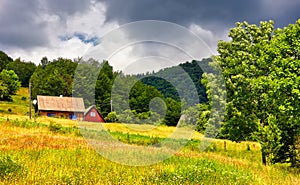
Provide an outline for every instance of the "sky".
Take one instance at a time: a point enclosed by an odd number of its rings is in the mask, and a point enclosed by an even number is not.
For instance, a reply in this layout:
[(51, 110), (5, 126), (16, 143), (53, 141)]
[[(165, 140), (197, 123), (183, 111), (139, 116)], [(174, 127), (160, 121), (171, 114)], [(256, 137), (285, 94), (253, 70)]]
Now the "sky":
[[(0, 49), (13, 58), (18, 58), (38, 64), (43, 56), (47, 56), (50, 60), (61, 57), (74, 59), (89, 54), (91, 50), (101, 46), (104, 51), (109, 51), (108, 47), (117, 43), (130, 43), (138, 38), (148, 38), (149, 34), (156, 33), (157, 37), (162, 30), (160, 26), (151, 27), (147, 30), (130, 23), (137, 21), (150, 20), (166, 21), (178, 25), (178, 29), (182, 27), (196, 35), (205, 42), (205, 47), (209, 48), (211, 52), (203, 52), (201, 56), (205, 58), (217, 53), (216, 49), (218, 40), (228, 40), (227, 34), (230, 28), (234, 27), (236, 22), (241, 21), (257, 24), (261, 21), (266, 21), (271, 19), (275, 21), (275, 27), (283, 27), (295, 23), (299, 16), (300, 0), (229, 0), (225, 1), (221, 0), (129, 0), (30, 0), (23, 1), (17, 0), (0, 0)], [(146, 68), (152, 65), (159, 68), (188, 60), (190, 57), (177, 57), (178, 48), (156, 42), (157, 43), (141, 43), (128, 46), (116, 53), (106, 53), (110, 58), (116, 70), (124, 70), (129, 69), (143, 72), (142, 68)], [(106, 36), (112, 33), (120, 32), (124, 33), (117, 39), (123, 39), (122, 41)], [(184, 35), (179, 36), (174, 33), (173, 40), (186, 40)], [(183, 43), (183, 48), (189, 43)], [(167, 35), (161, 34), (161, 38)]]

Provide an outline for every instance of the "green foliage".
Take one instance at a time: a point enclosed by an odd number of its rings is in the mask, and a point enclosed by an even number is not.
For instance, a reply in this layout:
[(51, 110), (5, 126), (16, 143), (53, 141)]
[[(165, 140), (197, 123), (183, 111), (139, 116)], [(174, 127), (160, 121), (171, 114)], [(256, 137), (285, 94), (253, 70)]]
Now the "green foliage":
[(267, 157), (267, 161), (271, 164), (277, 162), (279, 157), (281, 156), (280, 151), (281, 153), (281, 148), (283, 145), (283, 143), (281, 143), (282, 136), (282, 132), (278, 127), (277, 118), (272, 115), (270, 115), (267, 120), (268, 124), (267, 126), (261, 126), (260, 124), (257, 134), (257, 139), (261, 144), (262, 150), (266, 156)]
[(180, 119), (181, 115), (181, 103), (174, 100), (170, 98), (166, 98), (165, 101), (167, 108), (166, 114), (163, 120), (163, 124), (167, 125), (168, 126), (176, 126), (178, 123)]
[[(74, 97), (82, 97), (84, 100), (85, 106), (88, 107), (92, 105), (95, 105), (95, 88), (98, 75), (101, 64), (97, 61), (92, 59), (86, 60), (88, 61), (80, 60), (78, 61), (78, 65), (76, 69), (76, 73), (74, 77), (72, 93)], [(100, 104), (97, 104), (98, 107), (101, 107)], [(98, 85), (103, 85), (100, 83), (98, 83)]]
[(44, 69), (50, 62), (47, 57), (43, 57), (41, 60), (41, 67)]
[(296, 163), (296, 149), (295, 144), (296, 140), (299, 135), (300, 113), (300, 102), (299, 98), (300, 74), (300, 58), (299, 54), (300, 38), (299, 34), (300, 28), (300, 20), (282, 29), (274, 30), (273, 22), (261, 22), (259, 26), (251, 25), (246, 22), (241, 23), (237, 23), (237, 27), (232, 29), (228, 35), (233, 39), (228, 42), (223, 41), (219, 42), (218, 49), (220, 55), (215, 58), (222, 69), (226, 80), (227, 94), (227, 109), (226, 120), (222, 131), (229, 139), (237, 141), (253, 138), (253, 133), (258, 132), (260, 142), (262, 146), (262, 158), (268, 157), (271, 163), (282, 162), (289, 162), (294, 166)]
[(114, 80), (117, 75), (118, 74), (113, 72), (113, 67), (109, 65), (108, 61), (103, 61), (103, 63), (101, 63), (101, 70), (97, 78), (95, 89), (95, 98), (96, 104), (99, 109), (101, 113), (104, 117), (108, 115), (108, 114), (111, 110), (111, 103), (110, 105), (111, 99), (111, 93)]
[(118, 117), (117, 119), (121, 121), (119, 122), (126, 123), (136, 123), (136, 118), (135, 116), (130, 109), (127, 109), (123, 111), (121, 115), (120, 113), (117, 117)]
[(61, 131), (62, 127), (62, 125), (61, 124), (57, 124), (53, 122), (50, 122), (49, 126), (49, 130), (53, 132), (58, 133)]
[(149, 112), (150, 110), (149, 105), (151, 100), (157, 97), (162, 97), (158, 90), (151, 86), (143, 84), (141, 81), (137, 81), (131, 89), (129, 96), (129, 105), (131, 109), (131, 110), (135, 110), (138, 113)]
[(191, 107), (183, 111), (184, 119), (182, 120), (185, 125), (191, 125), (195, 126), (196, 130), (201, 133), (204, 133), (205, 129), (207, 128), (208, 122), (210, 115), (209, 105), (205, 104), (198, 104), (198, 105)]
[(18, 76), (21, 82), (21, 86), (24, 87), (28, 87), (29, 85), (29, 81), (31, 77), (31, 76), (37, 68), (35, 64), (31, 62), (27, 62), (21, 61), (19, 58), (11, 62), (6, 66), (7, 70), (13, 70)]
[(218, 45), (218, 50), (220, 54), (216, 59), (221, 67), (224, 75), (227, 89), (227, 116), (223, 131), (231, 140), (238, 141), (250, 139), (253, 132), (257, 131), (257, 124), (256, 126), (257, 119), (263, 121), (262, 117), (266, 117), (266, 105), (263, 101), (267, 98), (259, 96), (264, 95), (264, 88), (260, 89), (263, 91), (256, 91), (252, 88), (254, 84), (262, 84), (257, 82), (259, 76), (265, 76), (268, 72), (268, 67), (266, 62), (260, 58), (263, 46), (267, 44), (271, 38), (273, 31), (273, 22), (262, 22), (260, 26), (250, 25), (245, 22), (243, 23), (237, 23), (237, 27), (232, 29), (229, 34), (233, 41), (227, 42), (221, 41)]
[(44, 95), (57, 96), (61, 95), (66, 96), (72, 96), (72, 84), (75, 70), (78, 64), (69, 59), (58, 58), (57, 60), (54, 60), (45, 66), (44, 67), (40, 65), (38, 67), (34, 73), (33, 74), (30, 80), (32, 84), (32, 95), (34, 99), (38, 95)]
[[(195, 105), (195, 103), (202, 103), (207, 102), (207, 97), (205, 88), (200, 82), (203, 72), (200, 67), (199, 63), (204, 63), (212, 60), (210, 59), (203, 59), (202, 61), (198, 61), (186, 62), (174, 67), (163, 69), (156, 73), (145, 75), (136, 75), (145, 84), (150, 85), (154, 87), (166, 98), (171, 98), (177, 101), (181, 101), (180, 94), (188, 99), (184, 100), (190, 105)], [(178, 88), (182, 88), (183, 87), (185, 88), (178, 92)], [(195, 87), (197, 93), (193, 93)], [(169, 79), (172, 79), (172, 83), (170, 83)]]
[[(50, 62), (45, 56), (41, 61), (41, 63), (37, 68), (31, 78), (32, 86), (32, 94), (34, 99), (37, 95), (41, 95), (60, 96), (58, 95), (83, 97), (85, 102), (86, 107), (94, 104), (105, 118), (111, 110), (111, 100), (113, 105), (113, 109), (120, 118), (137, 123), (158, 123), (166, 115), (164, 124), (176, 125), (180, 116), (180, 103), (171, 101), (170, 97), (180, 102), (179, 94), (174, 91), (174, 87), (165, 81), (158, 80), (158, 87), (151, 85), (156, 84), (156, 79), (150, 79), (150, 85), (145, 84), (144, 79), (138, 81), (139, 75), (135, 76), (124, 75), (119, 72), (114, 72), (112, 66), (109, 65), (108, 61), (99, 62), (92, 59), (85, 61), (81, 59), (76, 60), (72, 60), (60, 58)], [(187, 77), (192, 79), (192, 84), (196, 86), (199, 96), (201, 96), (201, 101), (206, 101), (204, 89), (200, 83), (202, 72), (195, 60), (191, 63), (185, 63), (172, 70), (160, 73), (168, 75), (174, 76), (179, 86), (186, 84), (181, 73), (188, 73)], [(128, 109), (131, 109), (131, 116), (126, 115), (122, 116), (123, 112)], [(191, 92), (186, 89), (182, 89), (184, 95)], [(169, 90), (165, 91), (165, 86), (170, 86)], [(180, 74), (175, 71), (181, 68)], [(193, 97), (190, 99), (197, 99), (200, 97)], [(156, 101), (158, 97), (161, 101)], [(165, 109), (168, 105), (168, 111)]]
[(10, 70), (9, 71), (4, 69), (0, 74), (0, 99), (3, 100), (11, 100), (11, 95), (14, 95), (20, 88), (21, 84), (17, 75), (14, 71)]
[(12, 175), (17, 176), (15, 175), (21, 174), (22, 170), (22, 165), (18, 162), (12, 159), (13, 158), (9, 155), (0, 155), (0, 177), (1, 179), (7, 177), (5, 176), (10, 176)]
[(12, 62), (13, 62), (13, 59), (7, 55), (7, 54), (2, 51), (0, 51), (0, 72), (5, 69), (6, 69), (7, 65)]
[(108, 113), (109, 114), (105, 117), (105, 121), (108, 122), (112, 122), (113, 123), (118, 121), (116, 112), (112, 112)]

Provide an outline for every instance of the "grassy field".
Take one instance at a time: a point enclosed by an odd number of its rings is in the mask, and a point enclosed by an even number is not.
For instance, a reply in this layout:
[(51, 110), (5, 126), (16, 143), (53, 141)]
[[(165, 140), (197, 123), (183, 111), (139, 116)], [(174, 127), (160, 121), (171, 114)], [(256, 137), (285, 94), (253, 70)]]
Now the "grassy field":
[[(202, 135), (196, 132), (186, 146), (172, 157), (160, 163), (148, 166), (127, 166), (112, 162), (98, 154), (86, 141), (81, 135), (77, 127), (77, 123), (73, 121), (55, 118), (35, 118), (28, 121), (26, 101), (23, 97), (26, 93), (26, 89), (22, 89), (14, 98), (14, 102), (9, 103), (5, 102), (0, 103), (0, 153), (0, 184), (300, 184), (299, 171), (284, 165), (262, 166), (260, 160), (260, 148), (259, 144), (252, 142), (234, 143), (226, 140), (226, 149), (224, 149), (224, 140), (216, 140), (204, 151), (199, 151), (199, 146)], [(105, 129), (115, 138), (125, 143), (133, 145), (151, 145), (159, 142), (173, 132), (176, 127), (157, 127), (146, 125), (104, 124)], [(8, 112), (8, 108), (13, 109)]]

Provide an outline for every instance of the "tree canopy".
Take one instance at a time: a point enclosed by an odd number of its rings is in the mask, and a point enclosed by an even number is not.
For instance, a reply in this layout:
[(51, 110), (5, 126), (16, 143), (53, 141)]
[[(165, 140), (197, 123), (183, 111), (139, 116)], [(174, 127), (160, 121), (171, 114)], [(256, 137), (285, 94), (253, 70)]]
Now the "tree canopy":
[(7, 55), (7, 54), (2, 51), (0, 51), (0, 72), (5, 69), (6, 69), (6, 66), (11, 62), (13, 62), (13, 59)]
[(11, 100), (11, 95), (14, 95), (19, 89), (21, 85), (21, 84), (18, 77), (13, 70), (7, 70), (5, 69), (0, 72), (0, 99), (3, 100)]
[(255, 139), (261, 143), (262, 147), (262, 159), (264, 163), (289, 162), (294, 166), (296, 162), (296, 150), (295, 145), (296, 141), (299, 136), (300, 112), (300, 106), (299, 101), (300, 93), (299, 89), (300, 85), (300, 63), (299, 59), (300, 34), (300, 20), (296, 23), (282, 29), (274, 29), (273, 21), (265, 22), (261, 22), (259, 26), (250, 24), (246, 22), (238, 23), (236, 27), (231, 29), (229, 35), (232, 41), (219, 41), (218, 48), (219, 55), (215, 59), (222, 69), (226, 83), (227, 93), (227, 109), (226, 118), (222, 130), (222, 134), (233, 141), (251, 140)]
[(37, 67), (36, 66), (34, 63), (30, 62), (21, 61), (21, 59), (19, 58), (7, 64), (6, 69), (8, 70), (12, 70), (18, 75), (19, 79), (21, 82), (21, 86), (24, 87), (28, 87), (29, 85), (29, 81), (32, 75), (35, 71)]

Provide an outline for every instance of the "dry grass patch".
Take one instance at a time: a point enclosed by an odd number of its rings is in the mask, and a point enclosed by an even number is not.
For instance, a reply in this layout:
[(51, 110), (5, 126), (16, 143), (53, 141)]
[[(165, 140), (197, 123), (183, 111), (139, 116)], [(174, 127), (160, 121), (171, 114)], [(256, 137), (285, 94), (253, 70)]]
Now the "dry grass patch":
[(42, 128), (38, 127), (29, 129), (17, 127), (13, 127), (9, 125), (5, 124), (0, 124), (0, 136), (1, 134), (0, 143), (0, 150), (11, 150), (34, 149), (42, 149), (46, 148), (50, 149), (75, 148), (80, 146), (84, 147), (88, 147), (86, 141), (82, 138), (69, 135), (65, 135), (55, 134), (51, 132), (46, 128)]

